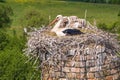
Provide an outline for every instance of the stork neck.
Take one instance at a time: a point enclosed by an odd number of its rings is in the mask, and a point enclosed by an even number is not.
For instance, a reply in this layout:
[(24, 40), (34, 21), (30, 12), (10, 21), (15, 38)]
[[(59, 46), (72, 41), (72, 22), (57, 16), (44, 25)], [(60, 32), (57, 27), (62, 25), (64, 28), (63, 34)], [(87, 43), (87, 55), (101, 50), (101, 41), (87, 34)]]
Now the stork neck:
[(55, 25), (52, 30), (53, 31), (55, 31), (59, 28), (62, 21), (61, 18)]

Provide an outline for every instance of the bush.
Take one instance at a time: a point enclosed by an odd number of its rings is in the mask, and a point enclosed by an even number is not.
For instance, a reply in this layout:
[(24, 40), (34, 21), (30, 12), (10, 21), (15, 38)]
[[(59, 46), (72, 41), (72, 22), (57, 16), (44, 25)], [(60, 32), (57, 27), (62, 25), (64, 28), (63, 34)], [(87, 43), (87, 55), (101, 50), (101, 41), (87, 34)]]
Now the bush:
[(6, 0), (0, 0), (0, 2), (6, 2)]
[[(0, 51), (0, 80), (39, 80), (40, 78), (40, 71), (38, 71), (38, 69), (32, 67), (35, 67), (35, 65), (33, 65), (33, 60), (32, 60), (29, 62), (25, 63), (28, 59), (28, 58), (24, 56), (22, 51), (24, 47), (25, 43), (25, 39), (21, 36), (22, 37), (18, 38), (17, 35), (11, 36), (9, 36), (4, 33), (2, 33), (0, 32), (1, 33), (0, 37), (0, 41), (1, 39), (0, 44), (2, 40), (2, 42), (3, 42), (7, 44), (8, 45), (4, 45), (5, 49)], [(8, 36), (10, 38), (5, 38)], [(7, 42), (8, 41), (10, 42)]]
[(10, 6), (6, 6), (5, 4), (1, 3), (0, 4), (0, 28), (6, 27), (10, 26), (11, 22), (10, 15), (14, 14), (13, 13), (13, 12)]
[(25, 11), (21, 20), (22, 26), (27, 27), (41, 27), (39, 26), (44, 25), (48, 24), (48, 19), (47, 21), (48, 16), (46, 14), (42, 13), (42, 11), (36, 9), (31, 7), (30, 7), (26, 9), (25, 10)]
[(99, 28), (103, 30), (108, 30), (107, 25), (104, 23), (99, 23), (98, 25), (98, 29)]
[(27, 58), (18, 50), (14, 47), (15, 48), (11, 50), (7, 49), (3, 52), (0, 53), (0, 80), (40, 80), (40, 71), (38, 71), (35, 69), (33, 67), (31, 62), (25, 63), (27, 60)]
[(0, 50), (3, 50), (7, 45), (9, 41), (8, 40), (8, 35), (4, 32), (0, 31)]
[(114, 22), (111, 28), (111, 32), (116, 33), (120, 33), (120, 23), (119, 22), (115, 22), (115, 24)]
[(120, 16), (120, 10), (118, 13), (118, 16)]

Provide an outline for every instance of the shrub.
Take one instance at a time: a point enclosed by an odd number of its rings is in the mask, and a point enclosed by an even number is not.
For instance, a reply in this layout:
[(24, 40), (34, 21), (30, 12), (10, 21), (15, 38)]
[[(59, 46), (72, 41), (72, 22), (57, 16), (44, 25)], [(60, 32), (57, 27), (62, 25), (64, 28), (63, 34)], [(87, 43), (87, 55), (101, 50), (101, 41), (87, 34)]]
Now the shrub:
[(47, 18), (49, 18), (45, 15), (47, 14), (42, 13), (42, 11), (36, 9), (31, 7), (27, 8), (29, 9), (25, 9), (25, 11), (21, 20), (22, 26), (27, 27), (40, 27), (42, 25), (46, 25), (48, 22)]
[(6, 2), (6, 0), (0, 0), (0, 2)]
[(12, 20), (10, 19), (10, 15), (14, 14), (13, 13), (13, 12), (10, 6), (8, 6), (4, 5), (6, 4), (0, 3), (0, 28), (1, 28), (5, 27), (10, 26)]
[(0, 50), (3, 50), (7, 45), (9, 41), (8, 40), (8, 35), (5, 33), (1, 31), (0, 32)]
[(111, 28), (111, 32), (116, 33), (120, 33), (120, 23), (119, 22), (115, 22), (115, 24), (114, 22)]
[(107, 25), (104, 23), (99, 23), (98, 25), (98, 29), (99, 28), (103, 30), (108, 30)]
[(15, 48), (11, 50), (7, 49), (3, 52), (0, 53), (0, 80), (40, 80), (40, 72), (33, 68), (33, 66), (31, 62), (24, 63), (28, 60), (27, 59), (19, 50), (16, 49), (18, 48), (13, 47)]
[[(33, 61), (32, 59), (29, 63), (29, 60), (26, 64), (25, 62), (29, 59), (28, 58), (24, 56), (22, 50), (24, 47), (25, 39), (23, 39), (22, 35), (21, 38), (18, 38), (17, 35), (11, 36), (9, 36), (9, 38), (5, 38), (8, 36), (4, 33), (1, 33), (1, 31), (0, 31), (1, 35), (0, 36), (0, 44), (1, 42), (1, 41), (6, 43), (8, 45), (4, 45), (5, 49), (0, 51), (0, 80), (39, 80), (40, 78), (40, 71), (37, 69), (32, 67), (34, 67), (38, 64), (36, 62), (36, 65), (33, 65)], [(7, 42), (8, 40), (10, 42)], [(7, 41), (5, 40), (7, 39)]]
[(118, 13), (118, 16), (120, 16), (120, 10)]

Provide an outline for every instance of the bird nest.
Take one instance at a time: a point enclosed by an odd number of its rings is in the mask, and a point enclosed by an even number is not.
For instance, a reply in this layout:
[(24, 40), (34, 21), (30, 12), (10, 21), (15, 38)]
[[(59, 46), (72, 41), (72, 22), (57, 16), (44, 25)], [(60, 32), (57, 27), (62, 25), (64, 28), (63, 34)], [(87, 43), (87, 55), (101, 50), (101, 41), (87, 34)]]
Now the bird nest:
[[(108, 33), (98, 29), (96, 30), (97, 29), (93, 30), (95, 29), (89, 30), (89, 29), (85, 31), (85, 29), (80, 31), (83, 31), (84, 34), (82, 34), (70, 36), (57, 37), (55, 33), (50, 32), (50, 29), (46, 28), (42, 28), (42, 29), (32, 32), (29, 32), (28, 35), (29, 35), (28, 38), (27, 47), (25, 51), (25, 52), (27, 55), (38, 56), (38, 54), (42, 54), (48, 52), (51, 54), (66, 53), (70, 50), (75, 49), (79, 49), (83, 48), (84, 49), (89, 48), (94, 49), (89, 51), (91, 51), (95, 50), (96, 51), (98, 45), (102, 47), (102, 51), (105, 51), (110, 54), (115, 54), (119, 52), (120, 48), (118, 43), (116, 39), (116, 35)], [(99, 49), (98, 52), (100, 51)]]
[[(114, 68), (115, 68), (117, 66), (120, 66), (118, 61), (120, 61), (120, 58), (117, 56), (120, 50), (120, 47), (116, 39), (115, 35), (105, 32), (96, 28), (88, 29), (81, 29), (81, 30), (84, 34), (75, 35), (71, 36), (66, 36), (60, 37), (56, 36), (49, 32), (51, 30), (45, 27), (39, 30), (32, 32), (27, 33), (29, 34), (28, 38), (27, 47), (25, 50), (25, 54), (32, 57), (37, 58), (39, 58), (40, 62), (41, 62), (39, 66), (42, 68), (44, 75), (44, 68), (43, 66), (49, 65), (50, 66), (56, 66), (56, 64), (63, 67), (67, 63), (61, 63), (61, 65), (59, 65), (60, 61), (65, 62), (63, 61), (69, 60), (76, 61), (78, 55), (81, 62), (79, 63), (83, 63), (86, 59), (86, 61), (93, 60), (94, 64), (93, 66), (92, 63), (85, 63), (87, 64), (82, 66), (84, 67), (88, 67), (88, 68), (97, 66), (96, 72), (102, 70), (102, 66), (112, 64), (115, 62), (117, 62), (118, 64), (114, 65), (115, 67), (111, 67)], [(51, 75), (51, 73), (49, 72), (47, 73), (45, 73)], [(63, 77), (64, 77), (65, 73), (64, 75), (59, 75)], [(55, 72), (55, 67), (54, 70), (51, 71)], [(117, 72), (120, 72), (120, 70), (118, 67), (119, 71)], [(45, 80), (49, 80), (47, 79), (42, 79)], [(61, 72), (63, 71), (62, 69)], [(80, 65), (79, 67), (81, 67)], [(110, 73), (109, 75), (111, 75)], [(55, 80), (57, 80), (56, 78)], [(70, 80), (69, 78), (68, 80)], [(79, 78), (78, 80), (80, 80)], [(86, 72), (87, 74), (87, 71)]]

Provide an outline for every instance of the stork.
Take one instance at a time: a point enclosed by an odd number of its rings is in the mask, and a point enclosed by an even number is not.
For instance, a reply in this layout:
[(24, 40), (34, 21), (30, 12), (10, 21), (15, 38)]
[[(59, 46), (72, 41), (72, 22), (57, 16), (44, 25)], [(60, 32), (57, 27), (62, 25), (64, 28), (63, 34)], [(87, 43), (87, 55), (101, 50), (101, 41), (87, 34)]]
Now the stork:
[(69, 16), (68, 19), (68, 23), (69, 21), (68, 26), (69, 27), (77, 29), (81, 28), (86, 26), (86, 20), (84, 19), (80, 19), (76, 16)]
[[(58, 36), (62, 36), (71, 35), (75, 35), (83, 33), (79, 30), (71, 28), (66, 27), (67, 23), (68, 22), (64, 23), (63, 23), (65, 18), (66, 17), (61, 16), (63, 15), (59, 15), (48, 25), (50, 26), (56, 22), (55, 26), (52, 28), (51, 32), (55, 32), (57, 35)], [(60, 25), (62, 24), (66, 24), (65, 25), (64, 27)], [(66, 19), (66, 21), (67, 21), (67, 20)]]
[(77, 19), (77, 20), (81, 25), (81, 27), (86, 27), (87, 23), (88, 22), (84, 19)]

